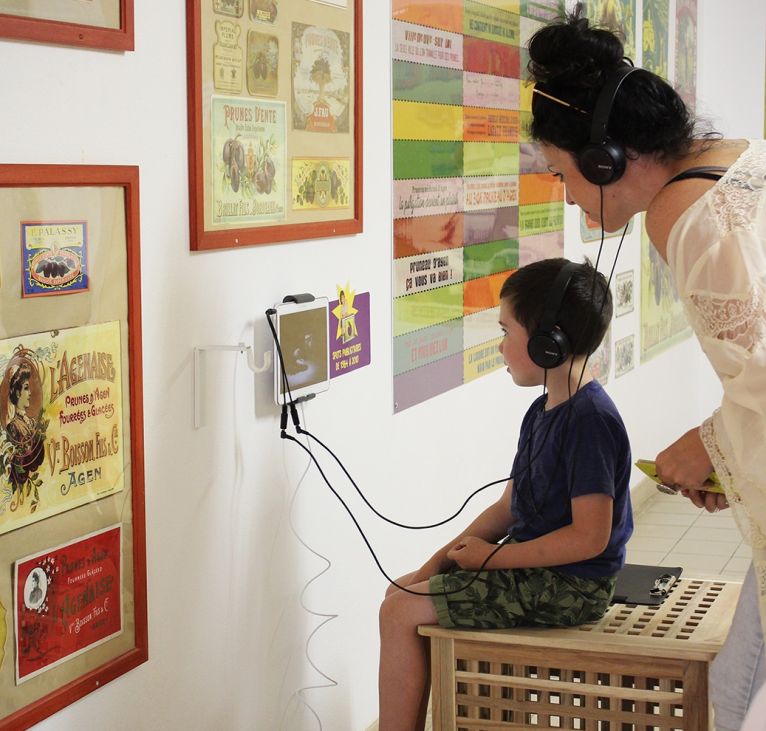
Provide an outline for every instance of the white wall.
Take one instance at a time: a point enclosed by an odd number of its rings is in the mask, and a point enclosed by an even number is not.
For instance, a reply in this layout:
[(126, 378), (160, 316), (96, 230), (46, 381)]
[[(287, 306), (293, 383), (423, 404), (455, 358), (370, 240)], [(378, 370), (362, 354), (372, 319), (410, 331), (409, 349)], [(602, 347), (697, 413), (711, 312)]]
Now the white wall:
[[(268, 344), (262, 311), (291, 291), (333, 294), (335, 284), (348, 282), (372, 295), (372, 366), (334, 381), (331, 391), (306, 407), (307, 426), (333, 446), (381, 511), (405, 521), (426, 522), (452, 512), (472, 488), (508, 473), (520, 416), (534, 394), (518, 389), (502, 371), (398, 415), (392, 416), (390, 281), (390, 138), (388, 2), (364, 0), (365, 232), (355, 237), (198, 254), (188, 252), (184, 2), (136, 0), (136, 51), (125, 55), (0, 41), (0, 158), (3, 162), (139, 164), (141, 172), (141, 231), (143, 254), (144, 366), (150, 661), (39, 725), (39, 729), (75, 729), (96, 724), (108, 729), (314, 729), (320, 726), (293, 696), (300, 686), (326, 683), (303, 656), (306, 639), (321, 619), (300, 609), (299, 594), (308, 581), (326, 566), (289, 531), (289, 502), (308, 461), (295, 445), (280, 441), (268, 376), (253, 380), (241, 358), (230, 353), (208, 355), (203, 429), (192, 425), (192, 350), (195, 345), (256, 340), (261, 351)], [(377, 607), (385, 585), (348, 518), (312, 470), (301, 483), (292, 517), (302, 541), (330, 559), (333, 567), (307, 589), (303, 602), (315, 612), (340, 615), (321, 629), (310, 644), (310, 654), (319, 669), (337, 680), (338, 686), (306, 693), (326, 729), (359, 731), (376, 717)], [(762, 0), (700, 0), (700, 97), (720, 118), (720, 128), (733, 135), (759, 136), (762, 128), (765, 7)], [(649, 457), (702, 417), (715, 401), (715, 390), (696, 343), (689, 341), (609, 385), (631, 431), (636, 455)], [(350, 499), (386, 567), (393, 576), (410, 569), (458, 528), (415, 534), (381, 526)], [(638, 263), (637, 239), (617, 270)], [(472, 516), (502, 488), (496, 488), (468, 509)], [(329, 469), (339, 489), (350, 498), (352, 490)], [(577, 255), (581, 248), (567, 245), (567, 254)]]

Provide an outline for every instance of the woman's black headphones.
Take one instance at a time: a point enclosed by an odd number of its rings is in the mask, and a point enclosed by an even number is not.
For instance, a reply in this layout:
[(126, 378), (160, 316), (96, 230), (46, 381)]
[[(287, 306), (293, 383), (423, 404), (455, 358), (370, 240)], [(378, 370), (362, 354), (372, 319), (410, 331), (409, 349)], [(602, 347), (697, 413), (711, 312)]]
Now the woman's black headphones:
[(585, 179), (590, 183), (601, 186), (616, 182), (624, 172), (626, 164), (626, 155), (622, 146), (607, 137), (607, 127), (612, 107), (618, 91), (626, 76), (639, 69), (627, 64), (621, 66), (608, 78), (597, 99), (593, 112), (590, 141), (577, 157), (579, 169)]
[(560, 270), (550, 290), (539, 326), (529, 338), (527, 348), (531, 360), (538, 366), (545, 369), (555, 368), (564, 363), (570, 355), (572, 348), (568, 337), (556, 324), (566, 291), (575, 272), (580, 265), (573, 262), (567, 262)]

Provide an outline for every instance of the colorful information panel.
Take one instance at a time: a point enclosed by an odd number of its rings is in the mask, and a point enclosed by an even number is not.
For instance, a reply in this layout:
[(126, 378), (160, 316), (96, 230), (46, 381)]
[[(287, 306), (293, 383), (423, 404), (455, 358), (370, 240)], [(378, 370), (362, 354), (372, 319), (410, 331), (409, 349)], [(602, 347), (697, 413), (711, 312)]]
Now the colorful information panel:
[(393, 0), (392, 65), (393, 123), (393, 258), (394, 407), (395, 413), (500, 368), (499, 292), (508, 274), (522, 264), (563, 253), (563, 187), (548, 171), (537, 147), (529, 142), (526, 132), (531, 106), (531, 89), (524, 84), (525, 42), (541, 24), (559, 13), (559, 0), (442, 0)]

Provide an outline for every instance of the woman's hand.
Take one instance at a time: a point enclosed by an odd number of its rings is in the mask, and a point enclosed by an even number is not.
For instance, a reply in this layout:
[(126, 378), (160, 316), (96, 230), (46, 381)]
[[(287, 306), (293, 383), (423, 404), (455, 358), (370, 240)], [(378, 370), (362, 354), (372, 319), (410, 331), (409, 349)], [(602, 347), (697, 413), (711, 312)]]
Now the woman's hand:
[(447, 557), (457, 563), (461, 568), (471, 570), (478, 570), (497, 546), (489, 543), (481, 538), (470, 536), (465, 536), (449, 550)]
[(713, 470), (713, 466), (703, 444), (699, 433), (699, 429), (695, 427), (687, 432), (680, 438), (664, 450), (658, 454), (655, 461), (657, 474), (664, 484), (673, 487), (702, 489), (708, 477)]
[(703, 490), (689, 489), (681, 489), (680, 492), (683, 496), (689, 498), (694, 505), (700, 508), (704, 508), (711, 513), (728, 508), (729, 504), (724, 494), (716, 492), (708, 492)]

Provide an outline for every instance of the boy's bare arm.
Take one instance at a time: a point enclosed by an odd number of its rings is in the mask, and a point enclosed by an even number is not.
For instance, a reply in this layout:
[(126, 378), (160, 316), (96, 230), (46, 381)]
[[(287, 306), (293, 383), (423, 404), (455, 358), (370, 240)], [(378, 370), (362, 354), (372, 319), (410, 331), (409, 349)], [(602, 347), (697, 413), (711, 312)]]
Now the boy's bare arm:
[(512, 523), (512, 515), (510, 509), (513, 481), (509, 480), (503, 493), (499, 500), (489, 506), (463, 531), (459, 535), (437, 551), (414, 575), (413, 580), (423, 581), (434, 575), (442, 573), (456, 562), (448, 557), (448, 554), (453, 547), (459, 544), (464, 537), (469, 535), (478, 536), (489, 543), (495, 543), (507, 533), (508, 526)]
[[(607, 495), (601, 494), (589, 494), (571, 500), (573, 520), (571, 524), (533, 540), (504, 546), (490, 560), (485, 568), (493, 569), (548, 567), (567, 564), (589, 559), (601, 553), (608, 543), (611, 532), (613, 499)], [(467, 534), (447, 553), (447, 558), (456, 562), (462, 568), (477, 570), (496, 547), (479, 536)]]

